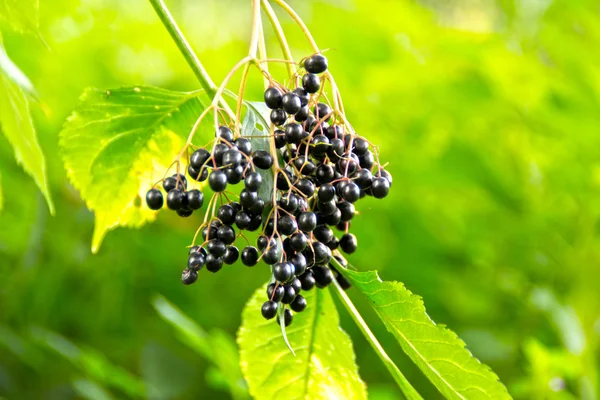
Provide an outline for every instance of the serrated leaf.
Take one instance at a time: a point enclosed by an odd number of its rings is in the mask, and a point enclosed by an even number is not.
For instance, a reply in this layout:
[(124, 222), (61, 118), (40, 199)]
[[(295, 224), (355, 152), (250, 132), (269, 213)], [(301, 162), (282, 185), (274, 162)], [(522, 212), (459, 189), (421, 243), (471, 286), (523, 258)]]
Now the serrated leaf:
[(261, 315), (260, 310), (266, 298), (266, 288), (260, 287), (245, 306), (242, 317), (242, 324), (238, 333), (238, 340), (242, 369), (249, 385), (251, 395), (257, 399), (272, 399), (276, 398), (297, 399), (366, 399), (365, 386), (359, 376), (350, 338), (340, 329), (338, 314), (328, 289), (317, 289), (301, 293), (306, 298), (308, 305), (305, 311), (295, 314), (293, 322), (287, 329), (287, 335), (291, 345), (295, 349), (296, 357), (291, 353), (284, 342), (279, 325), (273, 320), (266, 321)]
[(38, 142), (36, 133), (30, 113), (28, 98), (23, 89), (0, 69), (0, 129), (4, 134), (14, 150), (16, 160), (34, 180), (46, 198), (51, 214), (54, 214), (54, 207), (49, 190), (46, 172), (46, 166), (43, 152)]
[[(264, 103), (256, 102), (244, 102), (247, 106), (247, 112), (241, 127), (241, 135), (248, 137), (252, 144), (253, 151), (260, 150), (270, 151), (269, 142), (269, 137), (270, 133), (269, 126), (264, 114), (268, 109)], [(268, 170), (256, 169), (263, 178), (263, 183), (259, 189), (258, 193), (261, 199), (266, 203), (272, 200), (272, 193), (274, 185), (273, 174), (273, 170)]]
[[(105, 234), (118, 226), (138, 227), (155, 218), (156, 212), (149, 210), (144, 203), (145, 192), (156, 182), (160, 180), (183, 145), (203, 107), (198, 97), (199, 92), (177, 92), (151, 87), (130, 87), (106, 91), (95, 89), (87, 89), (81, 97), (81, 104), (70, 116), (60, 134), (60, 145), (69, 179), (80, 192), (88, 207), (95, 212), (96, 221), (92, 243), (92, 252), (97, 251)], [(206, 124), (202, 124), (200, 130), (211, 129)], [(202, 137), (202, 132), (198, 131), (196, 137)], [(182, 164), (181, 173), (186, 165)]]
[(232, 337), (226, 333), (220, 330), (214, 329), (207, 333), (196, 323), (162, 296), (155, 296), (152, 302), (154, 307), (162, 318), (177, 330), (181, 338), (181, 341), (211, 362), (216, 365), (219, 380), (225, 383), (231, 394), (234, 399), (248, 399), (247, 389), (239, 365), (239, 357), (236, 345)]
[(437, 325), (427, 314), (421, 298), (413, 294), (398, 282), (383, 282), (375, 271), (363, 272), (351, 271), (340, 267), (341, 272), (349, 279), (353, 286), (358, 289), (369, 299), (372, 306), (387, 328), (396, 338), (404, 351), (447, 399), (511, 399), (506, 389), (492, 370), (474, 357), (465, 347), (465, 343), (452, 331), (441, 325)]
[(0, 0), (0, 23), (5, 24), (17, 32), (26, 33), (35, 33), (38, 31), (39, 23), (39, 0)]

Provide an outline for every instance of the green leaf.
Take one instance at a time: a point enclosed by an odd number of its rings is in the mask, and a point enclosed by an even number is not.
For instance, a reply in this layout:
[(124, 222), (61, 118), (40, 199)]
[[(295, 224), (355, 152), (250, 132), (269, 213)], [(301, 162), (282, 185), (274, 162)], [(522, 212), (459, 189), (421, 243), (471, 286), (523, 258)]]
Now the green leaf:
[[(260, 150), (270, 151), (269, 142), (269, 134), (270, 136), (269, 124), (265, 118), (265, 114), (268, 117), (269, 110), (264, 103), (258, 102), (244, 102), (247, 106), (247, 112), (241, 127), (241, 136), (253, 136), (248, 139), (251, 141), (253, 151)], [(263, 178), (263, 183), (260, 188), (258, 194), (265, 203), (272, 201), (274, 183), (272, 170), (268, 170), (256, 169)]]
[(0, 174), (0, 213), (2, 210), (4, 205), (4, 201), (2, 189), (2, 177)]
[(375, 271), (363, 272), (351, 271), (340, 267), (339, 269), (347, 279), (369, 299), (372, 306), (387, 328), (396, 338), (404, 351), (447, 399), (511, 399), (510, 395), (492, 370), (474, 357), (465, 347), (465, 343), (450, 330), (433, 322), (427, 314), (421, 298), (413, 294), (398, 282), (383, 282)]
[(340, 329), (338, 314), (328, 289), (311, 291), (302, 293), (306, 298), (308, 306), (304, 312), (295, 314), (293, 322), (287, 329), (288, 338), (297, 355), (291, 353), (284, 342), (279, 325), (273, 320), (265, 321), (259, 310), (266, 299), (266, 288), (260, 287), (245, 306), (242, 317), (242, 324), (238, 333), (242, 369), (249, 385), (251, 395), (257, 399), (270, 399), (281, 397), (288, 399), (366, 399), (365, 386), (359, 376), (350, 338)]
[(26, 33), (37, 33), (39, 26), (39, 0), (0, 0), (0, 25), (5, 24), (17, 32)]
[[(145, 207), (145, 193), (155, 183), (160, 181), (182, 147), (203, 107), (198, 97), (199, 92), (175, 92), (153, 87), (128, 87), (108, 91), (93, 89), (86, 90), (81, 98), (81, 104), (69, 117), (60, 135), (60, 145), (69, 179), (80, 192), (88, 207), (95, 212), (96, 221), (92, 243), (92, 251), (96, 253), (106, 233), (117, 226), (138, 227), (155, 218), (157, 213)], [(211, 129), (208, 120), (197, 133), (196, 137), (202, 136), (202, 129)], [(179, 172), (184, 172), (184, 162)], [(176, 173), (173, 169), (168, 173)]]
[(35, 97), (37, 96), (35, 89), (33, 85), (29, 79), (25, 74), (10, 58), (3, 47), (0, 39), (0, 71), (11, 81), (16, 84), (22, 89), (29, 94)]
[(152, 304), (163, 320), (167, 322), (176, 329), (180, 337), (181, 341), (205, 358), (216, 365), (219, 381), (224, 382), (234, 399), (245, 399), (249, 398), (247, 390), (239, 364), (239, 354), (234, 339), (228, 334), (220, 330), (214, 329), (207, 333), (196, 323), (162, 296), (157, 295), (152, 299)]
[[(37, 139), (37, 135), (31, 118), (28, 98), (21, 86), (26, 83), (19, 82), (13, 71), (12, 75), (7, 75), (5, 70), (0, 68), (0, 128), (13, 148), (17, 161), (34, 180), (46, 198), (51, 214), (54, 214), (54, 205), (50, 194), (46, 172), (45, 158)], [(1, 47), (0, 53), (4, 53)]]

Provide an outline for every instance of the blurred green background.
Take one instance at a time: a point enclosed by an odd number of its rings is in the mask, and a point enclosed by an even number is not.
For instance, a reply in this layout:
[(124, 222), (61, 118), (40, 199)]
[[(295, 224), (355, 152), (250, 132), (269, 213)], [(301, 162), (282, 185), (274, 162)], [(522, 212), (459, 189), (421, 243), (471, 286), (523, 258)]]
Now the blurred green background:
[[(349, 260), (361, 270), (380, 269), (383, 279), (403, 281), (410, 290), (422, 296), (431, 318), (453, 329), (480, 360), (491, 366), (517, 399), (594, 399), (599, 397), (600, 269), (600, 2), (592, 0), (359, 0), (297, 1), (289, 2), (304, 19), (326, 53), (344, 99), (347, 114), (357, 131), (381, 146), (382, 158), (394, 176), (394, 187), (385, 201), (363, 200), (352, 228), (361, 246)], [(46, 158), (57, 215), (52, 217), (38, 188), (16, 163), (8, 142), (0, 137), (0, 165), (5, 206), (0, 213), (0, 399), (135, 398), (172, 399), (231, 398), (223, 372), (235, 358), (234, 338), (244, 303), (265, 278), (238, 264), (215, 275), (202, 274), (198, 284), (186, 288), (178, 281), (199, 216), (186, 222), (166, 212), (154, 223), (137, 230), (118, 229), (107, 236), (97, 256), (89, 252), (94, 218), (66, 179), (57, 143), (58, 132), (85, 87), (108, 88), (143, 83), (185, 91), (200, 87), (148, 3), (142, 0), (53, 0), (40, 3), (40, 35), (22, 35), (6, 30), (2, 32), (7, 53), (31, 79), (41, 99), (31, 109)], [(182, 0), (166, 2), (216, 82), (247, 52), (251, 14), (249, 0)], [(397, 399), (401, 393), (342, 308), (342, 325), (353, 337), (361, 374), (373, 399)], [(349, 292), (387, 350), (426, 400), (441, 397), (410, 362), (362, 299)], [(298, 28), (277, 8), (297, 60), (311, 53)], [(249, 99), (261, 99), (262, 78), (254, 73), (248, 92)], [(270, 55), (280, 55), (272, 30), (266, 29)], [(206, 337), (224, 342), (214, 355), (206, 350)], [(233, 395), (244, 399), (243, 381)], [(191, 318), (186, 321), (170, 303)], [(271, 71), (283, 78), (283, 68)]]

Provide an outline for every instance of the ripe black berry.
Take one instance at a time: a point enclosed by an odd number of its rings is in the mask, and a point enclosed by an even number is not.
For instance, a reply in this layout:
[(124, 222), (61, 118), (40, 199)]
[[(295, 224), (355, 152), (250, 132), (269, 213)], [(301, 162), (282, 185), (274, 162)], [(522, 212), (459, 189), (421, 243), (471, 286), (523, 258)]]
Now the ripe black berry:
[(345, 185), (344, 186), (342, 193), (342, 197), (347, 201), (351, 203), (355, 202), (359, 199), (360, 195), (360, 189), (355, 183), (350, 181)]
[(190, 166), (192, 166), (195, 170), (200, 171), (202, 167), (207, 161), (211, 156), (209, 152), (205, 149), (202, 148), (197, 150), (193, 153), (192, 154), (190, 158)]
[(297, 312), (301, 312), (304, 311), (307, 305), (306, 299), (302, 296), (301, 295), (297, 295), (295, 299), (290, 303), (290, 307), (293, 311)]
[(257, 172), (250, 172), (246, 177), (244, 181), (245, 187), (248, 190), (252, 192), (256, 192), (260, 187), (262, 183), (262, 176)]
[(355, 236), (355, 235), (347, 233), (342, 236), (340, 240), (340, 247), (345, 253), (350, 254), (354, 253), (356, 251), (357, 247), (357, 240)]
[(319, 188), (317, 195), (320, 202), (327, 202), (333, 200), (336, 192), (334, 187), (330, 184), (322, 184)]
[(317, 167), (316, 174), (317, 179), (321, 184), (328, 183), (332, 181), (333, 181), (335, 174), (334, 168), (330, 165), (326, 164), (322, 164)]
[(299, 88), (295, 88), (292, 92), (294, 93), (300, 98), (302, 107), (307, 106), (310, 98), (309, 94), (304, 88), (298, 87)]
[(315, 279), (316, 285), (321, 288), (325, 287), (332, 283), (334, 278), (332, 273), (330, 269), (322, 265), (315, 265), (312, 269), (313, 274)]
[(277, 310), (278, 306), (276, 302), (274, 301), (267, 301), (262, 305), (261, 309), (261, 313), (264, 318), (268, 320), (274, 318), (277, 314)]
[(195, 271), (189, 269), (185, 269), (182, 273), (181, 280), (183, 284), (188, 285), (192, 284), (196, 281), (198, 277), (198, 273)]
[[(218, 239), (211, 239), (207, 244), (207, 250), (212, 254), (218, 257), (220, 257), (224, 255), (226, 250), (226, 244), (222, 241)], [(218, 237), (218, 232), (217, 235)]]
[(229, 149), (223, 153), (222, 162), (224, 166), (230, 166), (234, 167), (239, 165), (242, 161), (242, 153), (236, 149)]
[(234, 137), (233, 133), (228, 127), (224, 126), (219, 126), (217, 133), (217, 136), (221, 139), (228, 142), (232, 143)]
[(264, 95), (264, 100), (266, 105), (271, 109), (276, 109), (281, 107), (282, 98), (282, 94), (277, 88), (273, 87), (269, 87), (265, 92)]
[(305, 257), (302, 254), (298, 253), (289, 258), (289, 261), (293, 264), (294, 268), (294, 275), (299, 276), (303, 274), (306, 270), (307, 265)]
[(269, 299), (275, 302), (280, 302), (283, 297), (284, 293), (284, 289), (282, 285), (274, 283), (272, 283), (268, 285), (267, 289), (267, 293), (268, 299)]
[(265, 235), (262, 235), (257, 238), (257, 246), (260, 251), (264, 250), (268, 247), (274, 247), (278, 244), (277, 243), (275, 238), (268, 239), (270, 238)]
[(315, 106), (314, 110), (314, 114), (318, 120), (323, 120), (326, 122), (328, 122), (330, 118), (330, 114), (332, 111), (328, 104), (323, 103), (319, 103)]
[(333, 239), (333, 232), (329, 227), (324, 225), (319, 225), (321, 226), (317, 226), (313, 232), (314, 235), (317, 240), (323, 243), (327, 243)]
[(315, 186), (312, 181), (302, 178), (304, 179), (300, 179), (296, 182), (295, 187), (307, 197), (312, 197), (315, 191)]
[(320, 79), (317, 75), (310, 73), (308, 73), (303, 76), (302, 81), (302, 85), (305, 90), (309, 93), (317, 93), (320, 88)]
[(281, 302), (284, 304), (290, 304), (295, 298), (297, 294), (293, 287), (290, 285), (285, 285), (283, 286), (284, 290), (284, 294)]
[(273, 265), (273, 277), (279, 282), (285, 283), (293, 276), (294, 270), (293, 265), (288, 262), (281, 262)]
[(298, 217), (298, 227), (301, 231), (306, 232), (312, 232), (316, 228), (317, 224), (317, 218), (315, 213), (311, 212), (302, 212)]
[(212, 254), (209, 254), (206, 258), (206, 269), (209, 271), (214, 273), (219, 271), (222, 267), (223, 263), (223, 259), (220, 257), (216, 256)]
[(242, 263), (247, 266), (251, 267), (257, 264), (259, 256), (258, 250), (254, 247), (252, 246), (248, 246), (243, 249), (241, 256)]
[[(284, 325), (285, 327), (289, 326), (292, 322), (293, 320), (293, 316), (292, 312), (288, 309), (286, 308), (284, 311)], [(281, 319), (277, 318), (277, 323), (280, 324), (281, 324), (280, 320)]]
[(307, 291), (313, 289), (316, 283), (314, 276), (312, 272), (313, 271), (308, 270), (303, 274), (299, 276), (299, 280), (300, 280), (302, 286), (302, 290)]
[(263, 150), (258, 150), (253, 153), (253, 162), (256, 167), (265, 170), (271, 168), (274, 162), (273, 156), (268, 152)]
[(186, 194), (188, 207), (192, 210), (197, 210), (201, 208), (203, 204), (204, 200), (204, 196), (203, 196), (202, 192), (196, 189), (195, 189), (188, 191)]
[(220, 170), (215, 170), (211, 172), (208, 180), (210, 188), (215, 192), (221, 192), (225, 190), (228, 182), (227, 177), (224, 171)]
[(302, 105), (301, 99), (297, 94), (292, 92), (287, 92), (289, 93), (284, 94), (282, 98), (282, 106), (286, 113), (292, 115), (296, 114), (301, 109)]
[(222, 258), (224, 263), (230, 265), (236, 262), (239, 257), (239, 251), (237, 247), (233, 246), (227, 246), (226, 251)]
[(294, 250), (300, 252), (304, 250), (308, 244), (308, 239), (303, 233), (299, 232), (294, 234), (290, 237), (290, 244), (293, 249)]
[(390, 186), (389, 181), (385, 178), (381, 177), (379, 178), (374, 178), (371, 185), (370, 189), (374, 197), (380, 199), (385, 197), (388, 195)]
[(283, 215), (278, 219), (277, 224), (277, 230), (282, 234), (287, 236), (292, 234), (293, 233), (297, 230), (297, 225), (296, 220), (292, 217), (288, 215)]
[(235, 221), (235, 212), (234, 208), (230, 205), (229, 204), (225, 204), (218, 209), (217, 214), (217, 218), (224, 224), (228, 225), (232, 225)]
[(242, 137), (241, 137), (235, 140), (235, 147), (242, 153), (246, 155), (250, 155), (252, 150), (252, 146), (250, 140), (246, 138)]
[(146, 202), (148, 206), (151, 210), (157, 210), (161, 209), (164, 203), (164, 200), (163, 195), (161, 191), (157, 189), (151, 189), (147, 192), (146, 197)]
[(270, 247), (266, 249), (265, 250), (263, 254), (262, 259), (266, 264), (271, 265), (277, 263), (281, 258), (281, 251), (279, 247), (280, 246), (275, 245)]
[(315, 54), (304, 61), (304, 67), (307, 72), (316, 74), (325, 72), (328, 67), (328, 61), (326, 57), (321, 54)]
[(205, 262), (205, 257), (202, 253), (198, 252), (191, 253), (188, 259), (188, 269), (195, 271), (197, 271), (203, 267)]
[(294, 117), (295, 121), (300, 122), (306, 121), (309, 116), (310, 112), (310, 111), (308, 106), (303, 106), (295, 115)]
[(301, 292), (301, 283), (299, 279), (295, 278), (289, 284), (294, 290), (297, 295)]
[[(277, 126), (283, 125), (285, 122), (287, 118), (287, 116), (286, 112), (282, 109), (275, 109), (271, 111), (270, 115), (270, 119), (273, 124)], [(298, 101), (299, 103), (299, 98)]]
[(285, 126), (285, 133), (286, 141), (289, 143), (297, 144), (301, 142), (303, 135), (304, 130), (300, 124), (294, 123), (290, 123)]
[(227, 245), (231, 244), (235, 241), (236, 235), (234, 230), (231, 226), (227, 225), (223, 225), (217, 229), (217, 236), (219, 240), (220, 240)]
[(250, 191), (246, 189), (243, 189), (240, 194), (240, 204), (241, 204), (243, 208), (247, 209), (252, 207), (257, 202), (259, 198), (257, 193), (255, 192)]
[(340, 202), (337, 206), (341, 213), (340, 218), (341, 221), (346, 222), (350, 221), (353, 217), (355, 212), (355, 208), (353, 204), (345, 201), (344, 202)]
[(356, 173), (354, 177), (354, 181), (360, 189), (365, 189), (371, 186), (372, 181), (373, 177), (371, 172), (369, 169), (363, 168), (361, 170)]
[(185, 192), (179, 189), (172, 189), (167, 196), (167, 205), (169, 209), (174, 210), (178, 210), (182, 208), (186, 205), (187, 199)]
[(237, 213), (235, 217), (235, 222), (238, 229), (242, 230), (247, 229), (250, 225), (252, 221), (252, 218), (248, 212), (242, 210)]

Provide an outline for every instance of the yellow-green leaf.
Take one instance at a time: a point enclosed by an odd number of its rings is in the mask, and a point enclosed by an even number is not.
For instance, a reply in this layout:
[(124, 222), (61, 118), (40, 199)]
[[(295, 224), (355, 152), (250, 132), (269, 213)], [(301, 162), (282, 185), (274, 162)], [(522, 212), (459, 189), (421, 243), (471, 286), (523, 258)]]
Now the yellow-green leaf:
[(44, 155), (38, 142), (36, 133), (30, 113), (29, 100), (26, 94), (20, 86), (21, 82), (13, 82), (13, 76), (7, 75), (4, 69), (0, 68), (0, 129), (6, 137), (14, 150), (17, 161), (34, 180), (44, 195), (51, 213), (54, 214), (54, 207), (49, 190), (46, 172), (46, 165)]
[(339, 270), (349, 279), (353, 286), (358, 289), (369, 299), (372, 306), (387, 328), (396, 338), (404, 351), (447, 399), (511, 399), (510, 395), (492, 370), (477, 359), (465, 348), (465, 344), (455, 333), (443, 326), (435, 324), (427, 314), (421, 298), (413, 294), (398, 282), (383, 282), (375, 271), (363, 272), (350, 271), (340, 267)]
[(17, 32), (26, 33), (35, 33), (38, 31), (39, 23), (39, 0), (0, 0), (0, 24), (5, 24)]
[(314, 400), (323, 399), (366, 399), (365, 386), (359, 376), (350, 338), (339, 326), (339, 317), (328, 289), (317, 289), (307, 292), (302, 292), (308, 303), (306, 310), (301, 313), (295, 313), (293, 322), (285, 331), (296, 356), (291, 353), (284, 342), (280, 327), (274, 320), (265, 321), (259, 310), (266, 299), (266, 289), (261, 286), (247, 303), (242, 316), (242, 324), (238, 333), (242, 370), (248, 382), (250, 393), (255, 399), (273, 399), (277, 398)]
[[(161, 180), (170, 165), (183, 146), (187, 137), (203, 108), (198, 96), (199, 92), (177, 92), (151, 87), (131, 87), (105, 91), (96, 89), (87, 89), (82, 96), (80, 106), (71, 114), (60, 135), (60, 145), (68, 175), (72, 183), (80, 192), (88, 207), (95, 212), (96, 221), (92, 243), (92, 251), (96, 252), (107, 232), (117, 226), (138, 227), (155, 218), (156, 213), (145, 206), (145, 193), (153, 184)], [(185, 163), (181, 163), (180, 173), (184, 173)], [(201, 130), (208, 129), (210, 125), (203, 124)], [(168, 173), (176, 173), (173, 169)], [(197, 134), (203, 136), (200, 130)]]

